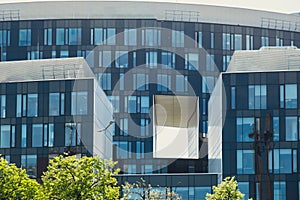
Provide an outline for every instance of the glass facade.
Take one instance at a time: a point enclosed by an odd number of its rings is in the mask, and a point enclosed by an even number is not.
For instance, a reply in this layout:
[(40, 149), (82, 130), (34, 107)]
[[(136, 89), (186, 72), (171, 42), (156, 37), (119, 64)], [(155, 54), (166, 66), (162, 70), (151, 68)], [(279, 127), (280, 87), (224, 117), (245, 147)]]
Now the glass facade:
[[(0, 33), (0, 39), (3, 46), (10, 46), (10, 50), (3, 49), (1, 60), (41, 59), (71, 57), (81, 56), (85, 57), (97, 46), (97, 50), (93, 52), (92, 69), (97, 76), (98, 80), (113, 104), (116, 121), (116, 132), (114, 138), (115, 143), (129, 141), (132, 145), (127, 144), (127, 155), (136, 152), (141, 160), (134, 168), (133, 160), (118, 158), (118, 165), (126, 174), (125, 166), (132, 171), (152, 171), (149, 173), (161, 173), (163, 170), (156, 170), (156, 166), (168, 165), (167, 159), (159, 159), (153, 160), (151, 152), (153, 144), (151, 136), (153, 131), (151, 126), (147, 126), (151, 122), (149, 111), (152, 105), (152, 94), (171, 94), (178, 92), (183, 95), (187, 95), (193, 92), (202, 99), (199, 106), (203, 108), (199, 117), (200, 132), (207, 133), (208, 110), (207, 103), (216, 81), (219, 72), (226, 71), (231, 58), (235, 50), (257, 50), (263, 46), (277, 46), (289, 44), (300, 46), (300, 33), (292, 30), (265, 30), (265, 28), (240, 25), (215, 24), (198, 22), (164, 21), (152, 19), (79, 19), (53, 20), (46, 20), (32, 20), (31, 23), (21, 21), (1, 22), (10, 24), (9, 28), (2, 26)], [(243, 111), (250, 110), (254, 112), (260, 110), (273, 109), (270, 101), (279, 102), (282, 108), (297, 109), (297, 88), (294, 83), (282, 84), (277, 89), (280, 94), (275, 97), (267, 98), (267, 94), (274, 92), (269, 90), (271, 83), (266, 84), (259, 78), (247, 85), (247, 88), (241, 88), (232, 81), (229, 95), (231, 108), (236, 111), (244, 113), (232, 118), (233, 127), (230, 131), (234, 141), (249, 144), (254, 140), (248, 136), (253, 128), (249, 119), (259, 117), (261, 121), (261, 131), (264, 131), (265, 116), (253, 116)], [(20, 89), (14, 101), (16, 108), (10, 116), (15, 116), (20, 120), (25, 117), (58, 117), (62, 115), (84, 115), (88, 113), (89, 100), (84, 90), (68, 94), (60, 91), (51, 91), (47, 98), (43, 95), (32, 92), (24, 86), (24, 91)], [(66, 123), (74, 123), (69, 121), (61, 123), (60, 128), (52, 125), (53, 121), (37, 122), (43, 125), (43, 143), (53, 146), (60, 141), (65, 144), (77, 144), (74, 140), (76, 134), (66, 128)], [(300, 136), (295, 136), (294, 128), (290, 128), (289, 134), (285, 134), (286, 128), (285, 123), (291, 123), (295, 127), (289, 118), (298, 115), (294, 113), (284, 114), (272, 113), (271, 127), (274, 132), (273, 142), (285, 142), (298, 140)], [(207, 172), (207, 157), (187, 162), (175, 161), (177, 167), (167, 166), (164, 172), (189, 172), (189, 165), (194, 166), (195, 173)], [(21, 124), (16, 125), (16, 132), (22, 133), (22, 147), (32, 147), (32, 125)], [(148, 66), (145, 71), (132, 73), (128, 76), (127, 72), (136, 66)], [(1, 98), (1, 118), (7, 118), (7, 113), (3, 105), (7, 104)], [(57, 137), (53, 132), (59, 128), (63, 136)], [(240, 152), (242, 160), (248, 157), (250, 153)], [(131, 134), (145, 136), (142, 140), (131, 136)], [(177, 70), (179, 75), (168, 71), (173, 69)], [(40, 107), (45, 101), (49, 108)], [(254, 151), (250, 146), (244, 149)], [(236, 155), (236, 149), (230, 153)], [(193, 43), (187, 38), (194, 38)], [(44, 131), (46, 123), (48, 131)], [(187, 85), (191, 84), (193, 91)], [(208, 52), (203, 53), (202, 48)], [(132, 96), (127, 96), (133, 91)], [(297, 130), (299, 125), (296, 121)], [(115, 95), (112, 90), (117, 91)], [(241, 91), (247, 93), (242, 95)], [(201, 75), (197, 74), (198, 69)]]
[[(245, 199), (251, 198), (260, 199), (291, 199), (298, 198), (298, 195), (292, 195), (295, 185), (297, 178), (299, 162), (298, 146), (300, 125), (300, 118), (298, 112), (298, 72), (285, 72), (257, 72), (239, 73), (238, 76), (234, 73), (225, 73), (222, 77), (226, 94), (227, 104), (228, 106), (224, 125), (222, 138), (223, 144), (222, 156), (223, 176), (231, 176), (235, 175), (239, 183), (239, 187), (242, 192), (246, 194)], [(279, 81), (280, 77), (285, 77), (285, 81)], [(236, 138), (233, 138), (232, 132), (236, 132)], [(233, 152), (236, 152), (236, 157), (233, 159)], [(253, 179), (254, 174), (257, 179)], [(261, 80), (259, 77), (265, 77)], [(248, 93), (244, 94), (246, 89)]]

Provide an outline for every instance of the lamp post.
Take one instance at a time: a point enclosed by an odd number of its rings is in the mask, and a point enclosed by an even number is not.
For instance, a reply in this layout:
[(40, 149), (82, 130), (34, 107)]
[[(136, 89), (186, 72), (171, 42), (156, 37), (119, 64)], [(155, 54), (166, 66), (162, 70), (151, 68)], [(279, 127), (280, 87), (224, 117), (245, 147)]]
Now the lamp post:
[(115, 123), (115, 120), (110, 120), (112, 121), (109, 121), (108, 125), (103, 129), (96, 131), (99, 132), (105, 132), (111, 125)]
[[(272, 198), (270, 182), (269, 165), (269, 155), (270, 143), (273, 137), (273, 135), (270, 130), (270, 125), (271, 115), (268, 113), (267, 115), (266, 113), (265, 130), (262, 136), (260, 133), (260, 119), (256, 117), (253, 129), (253, 133), (250, 133), (249, 136), (250, 138), (254, 139), (254, 144), (253, 142), (255, 153), (255, 171), (257, 170), (259, 171), (255, 172), (258, 181), (260, 185), (259, 186), (259, 196), (260, 200), (265, 200), (263, 199), (271, 200)], [(262, 180), (264, 172), (263, 167), (263, 163), (262, 156), (264, 152), (266, 159), (264, 160), (266, 163), (266, 192), (265, 190), (266, 194), (265, 196), (264, 189), (264, 185), (262, 184)]]

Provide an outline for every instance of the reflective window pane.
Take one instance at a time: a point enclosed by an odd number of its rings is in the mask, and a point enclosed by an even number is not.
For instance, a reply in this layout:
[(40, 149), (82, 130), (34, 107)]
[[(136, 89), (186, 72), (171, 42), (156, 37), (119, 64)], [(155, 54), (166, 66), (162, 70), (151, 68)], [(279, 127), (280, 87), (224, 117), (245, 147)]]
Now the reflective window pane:
[(286, 134), (286, 138), (285, 136), (286, 141), (297, 141), (298, 139), (298, 121), (296, 116), (294, 117), (286, 117), (286, 122), (285, 126), (286, 128), (285, 132)]
[(59, 93), (49, 93), (49, 116), (58, 116), (60, 114), (59, 110), (60, 106), (60, 102)]
[(32, 147), (42, 147), (43, 145), (43, 125), (41, 124), (33, 124), (32, 127)]
[(0, 148), (10, 148), (11, 139), (11, 135), (10, 131), (11, 131), (10, 127), (11, 129), (10, 125), (1, 125), (1, 130), (0, 134), (1, 132), (0, 139)]
[(26, 95), (28, 96), (27, 113), (27, 116), (30, 117), (36, 117), (38, 114), (38, 94), (30, 94)]
[(237, 150), (237, 173), (240, 174), (254, 174), (255, 169), (254, 160), (254, 150)]
[(20, 29), (19, 32), (19, 46), (31, 46), (31, 29)]
[(83, 115), (87, 114), (88, 102), (87, 95), (89, 94), (86, 92), (72, 92), (71, 107), (71, 114), (74, 115)]
[(285, 104), (286, 108), (297, 108), (297, 85), (295, 84), (286, 84), (285, 87)]

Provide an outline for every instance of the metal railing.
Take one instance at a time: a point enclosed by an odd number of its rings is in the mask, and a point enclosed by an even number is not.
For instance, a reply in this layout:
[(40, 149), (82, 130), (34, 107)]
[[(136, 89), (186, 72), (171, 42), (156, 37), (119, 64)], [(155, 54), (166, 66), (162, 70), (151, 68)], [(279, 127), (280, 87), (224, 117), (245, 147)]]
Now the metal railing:
[(261, 20), (261, 27), (263, 28), (278, 29), (292, 31), (300, 31), (300, 21), (298, 22), (289, 21), (280, 19), (272, 18), (268, 18), (262, 17)]
[(41, 66), (42, 68), (42, 78), (45, 79), (60, 79), (75, 78), (79, 77), (79, 73), (80, 69), (76, 64), (72, 64), (68, 65), (45, 65)]
[(20, 10), (0, 10), (0, 21), (7, 21), (20, 20)]
[(200, 12), (193, 11), (175, 10), (165, 10), (165, 20), (178, 21), (183, 21), (196, 22), (200, 22)]

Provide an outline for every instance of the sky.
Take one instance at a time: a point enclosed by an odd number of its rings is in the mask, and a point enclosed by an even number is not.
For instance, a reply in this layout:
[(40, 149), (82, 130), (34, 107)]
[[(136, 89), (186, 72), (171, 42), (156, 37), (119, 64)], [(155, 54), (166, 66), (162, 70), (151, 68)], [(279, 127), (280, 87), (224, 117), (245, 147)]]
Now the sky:
[[(135, 1), (160, 1), (167, 2), (188, 3), (195, 3), (200, 4), (217, 5), (224, 6), (237, 7), (253, 9), (270, 11), (284, 13), (299, 13), (300, 11), (300, 1), (298, 0), (132, 0)], [(0, 0), (1, 3), (20, 2), (45, 1), (50, 1), (48, 0)], [(62, 1), (60, 0), (50, 0), (53, 1)], [(68, 0), (66, 1), (70, 1), (72, 0)], [(121, 0), (119, 1), (123, 1), (125, 0)], [(100, 0), (95, 0), (98, 1)]]

